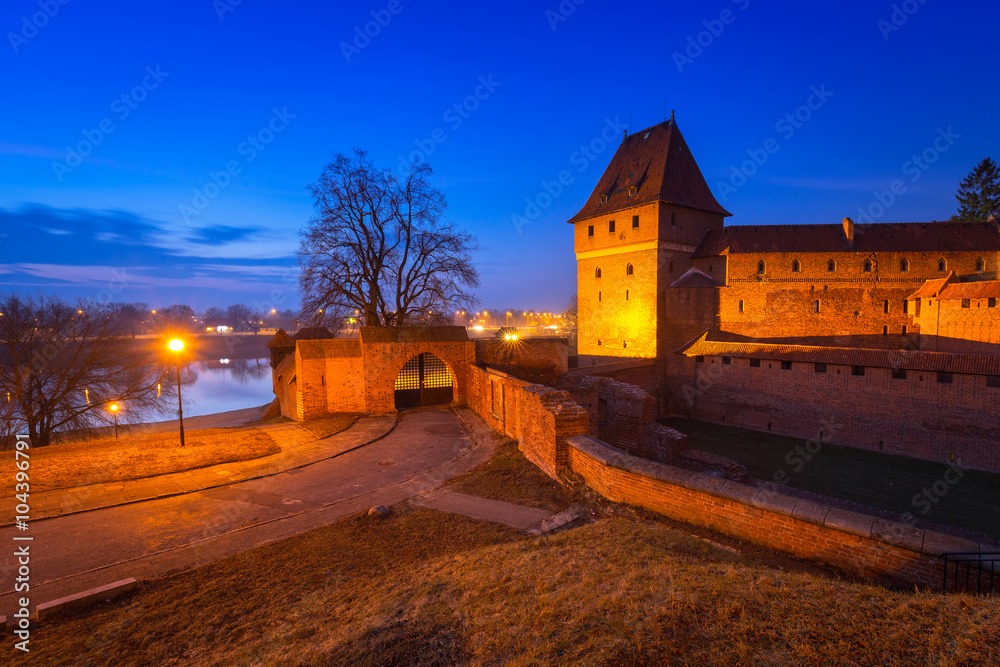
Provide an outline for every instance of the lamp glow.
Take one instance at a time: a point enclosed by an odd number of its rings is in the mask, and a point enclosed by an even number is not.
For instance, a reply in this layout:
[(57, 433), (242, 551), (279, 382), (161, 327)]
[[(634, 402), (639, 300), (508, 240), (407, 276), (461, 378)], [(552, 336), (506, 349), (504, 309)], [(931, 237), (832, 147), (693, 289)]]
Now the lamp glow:
[(184, 342), (179, 339), (174, 339), (168, 342), (168, 346), (170, 350), (176, 352), (180, 352), (184, 347)]

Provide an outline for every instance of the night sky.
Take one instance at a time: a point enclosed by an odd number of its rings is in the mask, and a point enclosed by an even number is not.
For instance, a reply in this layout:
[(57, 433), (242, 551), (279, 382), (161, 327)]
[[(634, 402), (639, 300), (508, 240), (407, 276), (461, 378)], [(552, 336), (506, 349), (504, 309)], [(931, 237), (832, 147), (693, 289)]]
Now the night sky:
[[(581, 207), (629, 126), (636, 131), (664, 120), (670, 109), (720, 203), (735, 214), (728, 224), (831, 223), (850, 215), (857, 221), (930, 221), (954, 214), (957, 183), (984, 157), (1000, 158), (1000, 126), (997, 122), (998, 4), (991, 2), (771, 2), (740, 0), (690, 3), (578, 2), (428, 2), (401, 0), (275, 3), (256, 0), (203, 0), (166, 3), (8, 0), (0, 13), (3, 104), (0, 114), (0, 291), (52, 292), (85, 299), (109, 288), (120, 301), (146, 301), (153, 307), (186, 302), (197, 310), (239, 302), (297, 308), (295, 255), (299, 231), (314, 212), (306, 189), (335, 152), (367, 147), (378, 165), (393, 169), (410, 156), (425, 157), (449, 203), (448, 218), (479, 237), (480, 306), (561, 311), (576, 288), (569, 218)], [(564, 169), (573, 175), (569, 187), (551, 186)], [(902, 183), (891, 203), (884, 194), (896, 180)]]

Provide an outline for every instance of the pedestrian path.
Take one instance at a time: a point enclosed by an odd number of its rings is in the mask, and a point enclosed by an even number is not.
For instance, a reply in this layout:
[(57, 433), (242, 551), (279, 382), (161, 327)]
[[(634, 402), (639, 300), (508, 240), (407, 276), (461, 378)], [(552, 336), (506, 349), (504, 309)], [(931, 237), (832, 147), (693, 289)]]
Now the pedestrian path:
[(395, 416), (362, 417), (348, 429), (332, 436), (317, 440), (314, 435), (294, 422), (256, 427), (269, 434), (281, 448), (282, 452), (248, 461), (224, 463), (197, 469), (134, 480), (93, 484), (65, 489), (59, 489), (32, 494), (32, 520), (38, 520), (193, 492), (273, 475), (335, 457), (382, 438), (394, 428), (396, 421)]
[(553, 513), (545, 510), (453, 492), (447, 489), (438, 489), (426, 495), (411, 500), (411, 504), (461, 515), (475, 519), (499, 523), (524, 531), (549, 518)]

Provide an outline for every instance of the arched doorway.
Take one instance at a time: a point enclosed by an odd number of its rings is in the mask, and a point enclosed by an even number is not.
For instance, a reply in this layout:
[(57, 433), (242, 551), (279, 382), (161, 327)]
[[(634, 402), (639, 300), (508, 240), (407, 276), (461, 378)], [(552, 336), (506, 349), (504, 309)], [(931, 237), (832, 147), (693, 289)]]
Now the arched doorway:
[(396, 410), (424, 406), (449, 404), (453, 399), (453, 378), (450, 370), (443, 360), (430, 353), (421, 353), (406, 363), (395, 380), (395, 406)]

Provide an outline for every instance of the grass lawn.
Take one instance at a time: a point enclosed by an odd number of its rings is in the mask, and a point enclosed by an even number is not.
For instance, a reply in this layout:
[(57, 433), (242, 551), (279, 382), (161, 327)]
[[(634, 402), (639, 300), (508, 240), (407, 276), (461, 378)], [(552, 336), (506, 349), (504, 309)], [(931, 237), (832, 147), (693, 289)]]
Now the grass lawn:
[(361, 415), (354, 413), (334, 413), (298, 423), (300, 426), (310, 432), (318, 439), (326, 438), (347, 429), (354, 424)]
[[(48, 620), (33, 627), (30, 662), (49, 665), (332, 665), (732, 665), (995, 665), (1000, 658), (996, 637), (1000, 614), (1000, 599), (907, 592), (772, 569), (659, 524), (612, 518), (545, 538), (533, 538), (508, 528), (431, 510), (397, 506), (386, 520), (358, 516), (191, 571), (143, 584), (131, 595), (79, 614)], [(9, 640), (0, 649), (8, 665), (21, 664)]]
[(971, 470), (965, 471), (955, 484), (947, 484), (945, 477), (948, 465), (897, 456), (893, 456), (824, 443), (815, 455), (797, 453), (796, 448), (805, 446), (805, 440), (686, 419), (666, 419), (661, 422), (688, 435), (690, 448), (726, 456), (743, 464), (751, 477), (774, 482), (776, 472), (783, 471), (789, 476), (789, 486), (902, 514), (909, 513), (917, 518), (1000, 537), (1000, 475)]
[(559, 512), (580, 500), (571, 490), (556, 483), (537, 467), (528, 461), (518, 449), (517, 442), (510, 440), (500, 445), (490, 459), (472, 470), (445, 483), (454, 491), (475, 496)]
[[(122, 434), (120, 438), (101, 438), (55, 445), (30, 450), (31, 491), (36, 492), (99, 483), (117, 482), (204, 467), (220, 463), (248, 460), (280, 452), (280, 448), (269, 435), (257, 428), (226, 428), (222, 429), (200, 429), (185, 432), (185, 448), (180, 448), (178, 432)], [(6, 469), (14, 470), (14, 451), (0, 453), (0, 462)], [(14, 475), (10, 474), (1, 483), (5, 498), (13, 494)]]

